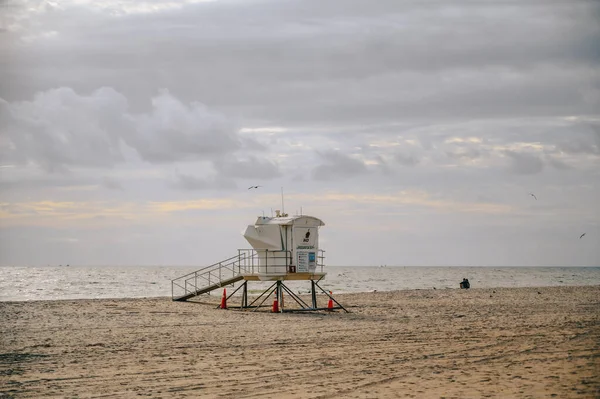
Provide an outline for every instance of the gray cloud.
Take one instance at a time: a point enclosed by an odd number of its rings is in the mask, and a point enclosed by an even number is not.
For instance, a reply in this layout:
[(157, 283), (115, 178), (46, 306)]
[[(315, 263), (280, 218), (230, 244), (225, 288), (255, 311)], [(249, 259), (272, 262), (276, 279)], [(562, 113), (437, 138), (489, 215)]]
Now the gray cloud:
[(234, 126), (223, 116), (213, 113), (200, 103), (186, 105), (168, 93), (164, 91), (152, 99), (152, 112), (134, 115), (129, 111), (127, 98), (112, 88), (104, 88), (94, 91), (90, 96), (80, 95), (68, 88), (59, 88), (40, 93), (30, 102), (8, 102), (0, 99), (0, 127), (3, 131), (0, 152), (3, 160), (20, 164), (35, 163), (50, 171), (61, 170), (74, 166), (106, 167), (125, 162), (123, 146), (127, 146), (135, 150), (143, 160), (161, 163), (200, 159), (210, 159), (239, 150), (241, 144)]
[[(185, 102), (196, 100), (250, 120), (292, 125), (427, 118), (519, 116), (593, 113), (599, 107), (596, 44), (600, 38), (597, 21), (598, 5), (593, 1), (570, 4), (552, 3), (542, 7), (536, 2), (490, 4), (467, 2), (452, 5), (381, 2), (376, 6), (360, 1), (334, 1), (326, 7), (312, 2), (264, 2), (194, 4), (157, 14), (125, 14), (115, 19), (111, 13), (93, 12), (82, 7), (63, 7), (52, 12), (39, 12), (30, 18), (29, 30), (44, 28), (57, 34), (25, 44), (15, 39), (10, 47), (14, 53), (4, 68), (9, 78), (3, 80), (0, 90), (8, 99), (19, 98), (32, 89), (45, 90), (50, 82), (87, 91), (109, 82), (129, 99), (134, 110), (147, 105), (146, 100), (163, 86)], [(36, 66), (44, 64), (44, 74)], [(86, 21), (84, 30), (78, 21)]]
[(105, 176), (102, 180), (102, 186), (108, 189), (113, 190), (120, 190), (120, 191), (124, 190), (124, 188), (121, 183), (117, 180), (113, 178)]
[(20, 164), (35, 163), (50, 171), (58, 170), (74, 165), (97, 167), (113, 165), (124, 160), (119, 149), (119, 133), (109, 126), (111, 117), (122, 118), (122, 114), (125, 110), (122, 96), (109, 90), (98, 90), (92, 97), (82, 98), (70, 89), (57, 89), (36, 95), (35, 101), (8, 103), (0, 98), (0, 128), (2, 132), (2, 143), (0, 154), (3, 160)]
[(420, 159), (416, 154), (412, 153), (411, 153), (398, 152), (394, 154), (394, 160), (400, 164), (404, 166), (413, 166), (417, 165), (420, 161)]
[(153, 162), (171, 162), (179, 160), (196, 159), (212, 156), (218, 156), (236, 151), (241, 145), (234, 127), (225, 117), (210, 111), (202, 104), (195, 102), (187, 106), (167, 92), (163, 92), (158, 96), (152, 99), (153, 112), (149, 114), (135, 115), (136, 130), (133, 135), (123, 137), (127, 144), (136, 149), (143, 159)]
[(318, 153), (323, 163), (313, 169), (312, 174), (313, 179), (318, 180), (329, 180), (337, 178), (344, 178), (355, 177), (361, 174), (367, 173), (367, 166), (361, 161), (336, 151), (327, 151), (329, 152)]
[(555, 157), (548, 154), (545, 158), (549, 165), (550, 165), (559, 170), (568, 170), (572, 169), (572, 167), (566, 163)]
[(529, 153), (506, 150), (504, 153), (506, 155), (511, 159), (511, 171), (515, 173), (524, 175), (540, 173), (544, 167), (544, 162), (539, 156)]
[(231, 157), (214, 161), (214, 168), (223, 176), (234, 178), (251, 179), (272, 179), (281, 176), (281, 174), (278, 165), (268, 160), (262, 160), (252, 156), (251, 156), (246, 159), (239, 160)]
[(577, 130), (569, 132), (568, 137), (561, 137), (561, 138), (557, 145), (558, 150), (570, 154), (591, 154), (600, 155), (600, 127), (593, 125), (588, 126), (583, 126), (583, 130)]
[(219, 177), (205, 178), (192, 176), (182, 173), (177, 173), (175, 179), (171, 184), (175, 188), (185, 190), (209, 190), (213, 189), (220, 190), (228, 190), (237, 188), (236, 183), (231, 179)]
[(159, 96), (152, 99), (153, 113), (140, 115), (135, 118), (137, 130), (132, 136), (125, 137), (125, 141), (139, 152), (142, 157), (151, 162), (172, 162), (178, 160), (196, 159), (211, 156), (217, 156), (237, 150), (240, 146), (240, 142), (232, 125), (225, 117), (211, 112), (201, 103), (192, 103), (188, 107), (166, 92), (162, 92)]
[(479, 158), (483, 155), (482, 151), (474, 146), (462, 146), (445, 152), (447, 156), (453, 159), (458, 160), (473, 160)]

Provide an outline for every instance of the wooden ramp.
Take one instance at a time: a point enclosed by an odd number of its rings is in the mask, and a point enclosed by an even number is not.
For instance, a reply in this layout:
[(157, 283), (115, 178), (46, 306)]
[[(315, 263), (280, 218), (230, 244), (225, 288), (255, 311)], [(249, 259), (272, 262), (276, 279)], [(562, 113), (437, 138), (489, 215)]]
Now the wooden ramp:
[(216, 283), (194, 291), (178, 297), (174, 297), (172, 301), (186, 301), (194, 297), (211, 291), (234, 283), (243, 280), (245, 276), (239, 275), (234, 277), (220, 281)]

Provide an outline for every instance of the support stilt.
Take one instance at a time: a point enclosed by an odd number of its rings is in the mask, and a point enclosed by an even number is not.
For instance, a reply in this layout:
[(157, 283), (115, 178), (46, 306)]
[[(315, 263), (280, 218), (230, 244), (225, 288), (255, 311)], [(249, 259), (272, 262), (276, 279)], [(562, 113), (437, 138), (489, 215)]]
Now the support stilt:
[(311, 280), (311, 290), (312, 304), (312, 308), (317, 308), (317, 304), (316, 289), (316, 284), (314, 280)]
[(247, 284), (249, 282), (245, 281), (244, 281), (243, 285), (242, 298), (242, 302), (241, 307), (243, 308), (247, 307), (248, 303), (248, 298), (247, 293), (248, 295)]

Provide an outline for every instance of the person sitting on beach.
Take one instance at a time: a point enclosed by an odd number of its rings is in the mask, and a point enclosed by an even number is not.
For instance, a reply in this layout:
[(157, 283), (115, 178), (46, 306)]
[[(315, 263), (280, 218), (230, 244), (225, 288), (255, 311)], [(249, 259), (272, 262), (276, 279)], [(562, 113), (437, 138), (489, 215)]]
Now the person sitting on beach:
[(463, 278), (463, 280), (460, 284), (460, 288), (463, 289), (468, 289), (470, 288), (470, 284), (468, 280), (469, 279)]

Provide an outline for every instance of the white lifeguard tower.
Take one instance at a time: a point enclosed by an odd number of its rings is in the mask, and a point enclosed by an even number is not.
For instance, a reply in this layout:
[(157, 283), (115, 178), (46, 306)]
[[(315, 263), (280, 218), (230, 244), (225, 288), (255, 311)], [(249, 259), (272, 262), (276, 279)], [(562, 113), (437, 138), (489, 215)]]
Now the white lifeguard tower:
[[(324, 269), (324, 252), (319, 246), (319, 228), (325, 225), (323, 221), (313, 216), (303, 215), (289, 216), (276, 210), (276, 215), (272, 217), (259, 216), (253, 225), (247, 226), (244, 236), (251, 246), (251, 249), (238, 249), (238, 255), (191, 273), (172, 280), (172, 300), (177, 301), (185, 301), (203, 294), (207, 294), (216, 289), (244, 281), (241, 285), (223, 300), (231, 298), (239, 289), (243, 289), (240, 309), (259, 308), (273, 292), (278, 303), (282, 304), (283, 292), (287, 292), (299, 307), (285, 309), (286, 311), (346, 309), (342, 306), (326, 291), (319, 286), (319, 282), (326, 276)], [(283, 283), (287, 280), (306, 280), (311, 282), (311, 305), (309, 305)], [(248, 281), (273, 281), (273, 284), (252, 302), (248, 303)], [(317, 303), (317, 288), (329, 298), (328, 307), (319, 307)], [(283, 305), (279, 311), (284, 311)], [(336, 306), (331, 305), (334, 301)], [(258, 303), (263, 298), (262, 302)]]
[(254, 225), (249, 225), (246, 230), (244, 236), (251, 246), (258, 259), (257, 275), (260, 280), (277, 280), (281, 278), (299, 280), (321, 278), (325, 276), (323, 269), (323, 252), (319, 248), (319, 227), (324, 226), (323, 222), (315, 217), (302, 215), (288, 216), (276, 210), (276, 217), (258, 217)]

